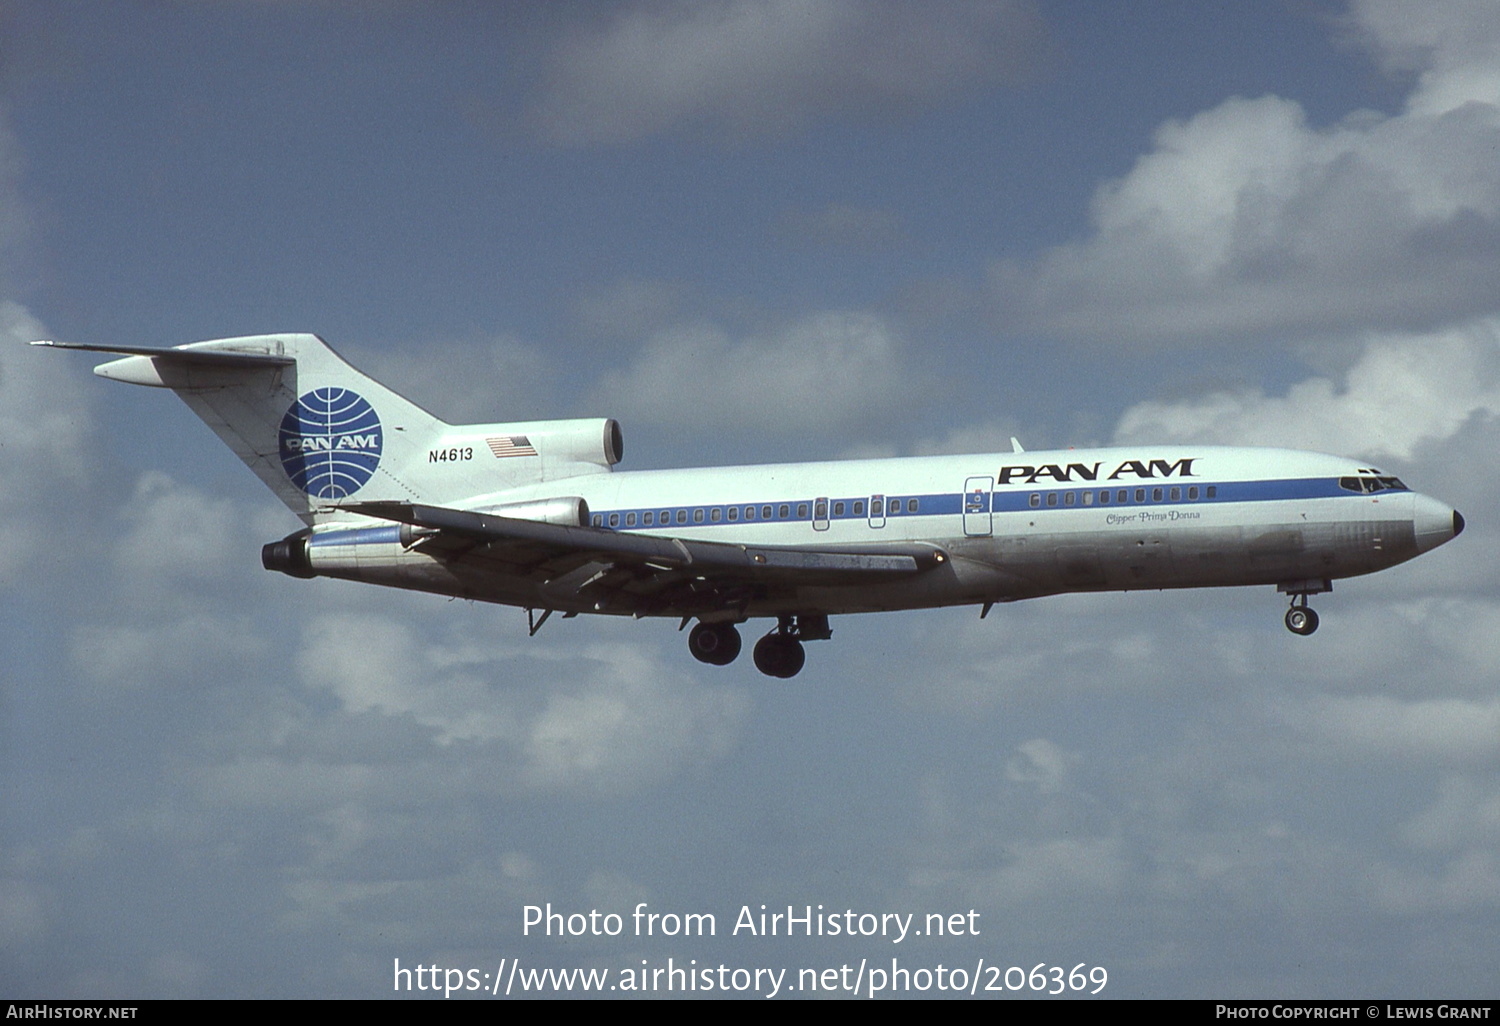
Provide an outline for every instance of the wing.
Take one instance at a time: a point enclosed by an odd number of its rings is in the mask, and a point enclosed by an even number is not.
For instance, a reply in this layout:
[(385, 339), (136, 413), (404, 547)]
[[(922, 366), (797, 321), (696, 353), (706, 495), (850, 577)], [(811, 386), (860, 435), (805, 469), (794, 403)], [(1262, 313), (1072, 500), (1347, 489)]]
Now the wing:
[(585, 601), (600, 611), (685, 614), (700, 610), (729, 608), (797, 588), (845, 586), (888, 581), (918, 575), (948, 561), (945, 553), (935, 546), (920, 544), (843, 547), (741, 545), (538, 522), (400, 501), (341, 504), (342, 510), (407, 524), (417, 529), (414, 548), (457, 564), (527, 579), (565, 606)]

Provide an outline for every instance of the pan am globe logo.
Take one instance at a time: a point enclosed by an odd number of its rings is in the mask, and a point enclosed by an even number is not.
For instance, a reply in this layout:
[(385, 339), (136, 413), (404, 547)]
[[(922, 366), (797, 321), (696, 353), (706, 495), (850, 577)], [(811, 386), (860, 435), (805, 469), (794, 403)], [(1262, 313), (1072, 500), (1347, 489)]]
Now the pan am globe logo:
[(279, 433), (280, 458), (284, 469), (296, 487), (316, 499), (335, 500), (352, 495), (369, 481), (379, 464), (383, 445), (383, 435), (380, 420), (369, 402), (353, 391), (337, 387), (315, 389), (303, 395), (288, 409), (281, 422)]

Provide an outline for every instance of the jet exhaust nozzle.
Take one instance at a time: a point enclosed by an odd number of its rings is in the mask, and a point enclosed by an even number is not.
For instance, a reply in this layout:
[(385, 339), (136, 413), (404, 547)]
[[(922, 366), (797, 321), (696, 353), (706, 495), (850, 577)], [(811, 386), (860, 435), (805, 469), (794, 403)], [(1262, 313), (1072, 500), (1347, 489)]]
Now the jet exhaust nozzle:
[(297, 578), (309, 579), (315, 576), (308, 553), (307, 543), (309, 532), (302, 531), (275, 542), (268, 543), (262, 547), (262, 564), (266, 570), (278, 571)]

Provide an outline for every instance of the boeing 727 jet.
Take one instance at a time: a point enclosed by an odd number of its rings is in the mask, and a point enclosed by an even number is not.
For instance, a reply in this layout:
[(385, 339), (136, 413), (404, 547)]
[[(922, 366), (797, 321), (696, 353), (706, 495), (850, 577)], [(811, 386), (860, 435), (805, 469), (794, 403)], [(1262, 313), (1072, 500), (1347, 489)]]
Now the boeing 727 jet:
[(212, 340), (168, 349), (47, 342), (32, 344), (115, 354), (94, 371), (104, 378), (173, 390), (305, 524), (301, 530), (263, 547), (263, 566), (299, 578), (326, 576), (522, 607), (534, 634), (550, 615), (590, 613), (679, 618), (695, 658), (725, 666), (741, 652), (739, 625), (760, 618), (775, 624), (754, 646), (754, 664), (767, 675), (793, 677), (804, 665), (804, 642), (828, 639), (833, 615), (959, 605), (980, 607), (1066, 592), (1265, 585), (1289, 595), (1288, 630), (1310, 636), (1319, 625), (1307, 597), (1331, 590), (1334, 580), (1390, 568), (1446, 542), (1464, 530), (1461, 514), (1364, 461), (1295, 450), (1172, 445), (1028, 452), (1015, 443), (1009, 453), (617, 473), (623, 435), (612, 418), (451, 426), (356, 370), (313, 334), (279, 334)]

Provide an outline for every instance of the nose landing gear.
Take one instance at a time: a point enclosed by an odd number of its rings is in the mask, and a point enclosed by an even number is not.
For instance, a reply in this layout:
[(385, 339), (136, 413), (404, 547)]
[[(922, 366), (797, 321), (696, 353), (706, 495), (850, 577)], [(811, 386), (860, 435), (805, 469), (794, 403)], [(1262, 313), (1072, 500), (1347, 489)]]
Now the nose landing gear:
[(1316, 612), (1308, 606), (1308, 596), (1332, 591), (1332, 581), (1325, 579), (1319, 580), (1303, 580), (1285, 583), (1278, 585), (1278, 591), (1291, 595), (1291, 605), (1286, 614), (1284, 620), (1287, 629), (1296, 635), (1305, 636), (1313, 634), (1319, 627), (1319, 618)]
[(1293, 633), (1304, 636), (1310, 635), (1316, 631), (1319, 625), (1319, 617), (1313, 609), (1307, 606), (1307, 595), (1300, 595), (1293, 599), (1293, 605), (1288, 610), (1285, 616), (1286, 627)]

